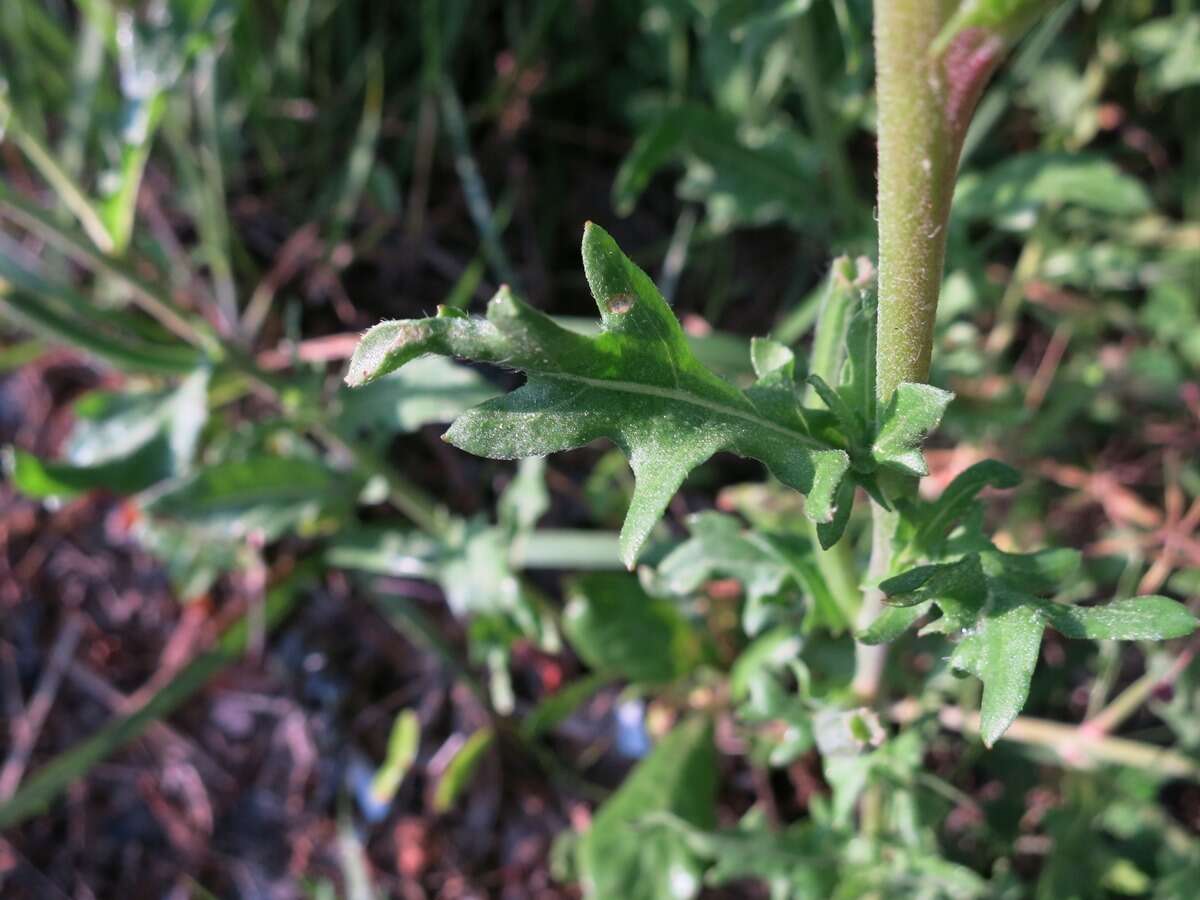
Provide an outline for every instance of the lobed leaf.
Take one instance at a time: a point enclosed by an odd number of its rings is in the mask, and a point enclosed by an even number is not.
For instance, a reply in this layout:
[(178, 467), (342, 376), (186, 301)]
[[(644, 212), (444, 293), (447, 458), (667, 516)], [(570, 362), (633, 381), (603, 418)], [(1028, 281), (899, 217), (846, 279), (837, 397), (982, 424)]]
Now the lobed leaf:
[(925, 384), (902, 383), (898, 385), (884, 414), (872, 447), (872, 455), (877, 463), (920, 478), (929, 472), (919, 448), (927, 434), (936, 428), (954, 395), (950, 392)]
[(353, 386), (368, 383), (427, 353), (458, 356), (523, 370), (528, 377), (525, 386), (458, 416), (444, 439), (476, 455), (503, 459), (544, 455), (608, 438), (622, 450), (634, 471), (636, 486), (620, 537), (622, 559), (632, 567), (652, 529), (689, 472), (717, 452), (729, 451), (762, 461), (779, 480), (807, 495), (806, 514), (815, 522), (831, 521), (838, 488), (850, 462), (844, 448), (810, 433), (784, 363), (746, 391), (739, 390), (703, 366), (694, 355), (674, 315), (647, 275), (623, 254), (607, 232), (590, 222), (583, 235), (584, 270), (601, 316), (601, 333), (592, 337), (568, 331), (503, 288), (489, 304), (486, 320), (443, 309), (436, 318), (382, 323), (366, 333), (351, 361), (346, 382)]
[(692, 898), (699, 892), (701, 868), (683, 837), (661, 830), (649, 831), (635, 826), (658, 813), (668, 813), (700, 829), (711, 829), (715, 823), (716, 761), (711, 722), (697, 717), (676, 726), (646, 758), (640, 762), (613, 796), (600, 808), (576, 849), (585, 897), (601, 900), (659, 900)]
[(946, 537), (974, 502), (976, 497), (985, 487), (1012, 488), (1019, 484), (1020, 476), (1016, 470), (996, 460), (985, 460), (971, 466), (958, 475), (934, 502), (921, 508), (913, 541), (916, 546), (922, 549), (930, 549), (934, 543)]
[(597, 672), (621, 677), (637, 683), (660, 684), (673, 681), (694, 669), (704, 658), (705, 650), (700, 631), (688, 622), (672, 602), (648, 596), (635, 577), (620, 573), (597, 573), (582, 577), (575, 582), (563, 618), (563, 627), (567, 637), (582, 659)]
[[(998, 739), (1020, 711), (1028, 695), (1043, 632), (1048, 625), (1069, 638), (1094, 639), (1159, 640), (1189, 635), (1200, 623), (1183, 605), (1161, 596), (1140, 597), (1095, 607), (1078, 607), (1047, 600), (1078, 570), (1082, 556), (1072, 549), (1052, 549), (1023, 554), (1000, 551), (982, 534), (975, 495), (986, 485), (1009, 486), (1017, 481), (1017, 472), (991, 461), (974, 466), (958, 477), (935, 503), (903, 507), (904, 522), (899, 534), (900, 558), (933, 560), (901, 571), (880, 582), (888, 607), (858, 638), (866, 644), (895, 640), (934, 606), (940, 613), (920, 633), (940, 633), (960, 639), (949, 663), (957, 673), (976, 675), (984, 684), (981, 712), (981, 735), (989, 746)], [(946, 535), (967, 511), (974, 511), (961, 536), (946, 542)]]
[(1192, 633), (1200, 623), (1185, 606), (1169, 598), (1157, 595), (1149, 595), (1114, 602), (1097, 607), (1081, 607), (1062, 604), (1046, 604), (1043, 609), (1049, 624), (1066, 637), (1098, 640), (1163, 640), (1182, 637)]
[(980, 624), (960, 642), (950, 660), (950, 667), (956, 671), (974, 674), (984, 685), (980, 714), (980, 733), (983, 741), (989, 748), (1004, 733), (1023, 707), (1028, 696), (1031, 681), (1038, 657), (1045, 623), (1037, 609), (1020, 598), (1002, 596), (994, 599), (994, 608), (980, 620)]

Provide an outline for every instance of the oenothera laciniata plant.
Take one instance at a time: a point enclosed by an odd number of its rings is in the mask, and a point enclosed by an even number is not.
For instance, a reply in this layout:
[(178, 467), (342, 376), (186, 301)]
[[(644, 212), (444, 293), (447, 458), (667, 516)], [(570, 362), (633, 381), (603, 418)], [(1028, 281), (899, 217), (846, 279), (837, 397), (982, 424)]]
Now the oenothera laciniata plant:
[[(927, 382), (949, 211), (959, 151), (979, 93), (1007, 47), (1046, 5), (1042, 0), (886, 0), (876, 4), (879, 156), (879, 273), (877, 298), (869, 264), (834, 263), (809, 366), (778, 342), (757, 338), (750, 347), (756, 381), (742, 390), (707, 369), (692, 353), (680, 324), (649, 277), (594, 223), (584, 227), (583, 266), (601, 318), (595, 336), (569, 331), (503, 287), (489, 305), (485, 319), (443, 307), (434, 318), (381, 323), (365, 334), (349, 366), (348, 384), (363, 385), (427, 353), (455, 356), (523, 371), (525, 385), (460, 415), (444, 438), (476, 455), (502, 459), (541, 456), (608, 438), (627, 456), (637, 483), (619, 540), (623, 562), (633, 568), (653, 527), (689, 472), (721, 450), (760, 460), (782, 484), (805, 494), (804, 513), (814, 526), (821, 573), (834, 561), (851, 584), (862, 585), (854, 692), (863, 703), (879, 696), (885, 644), (926, 618), (923, 633), (944, 634), (952, 643), (950, 667), (983, 681), (980, 732), (988, 746), (1001, 736), (1025, 704), (1045, 628), (1080, 639), (1164, 639), (1189, 634), (1198, 623), (1184, 607), (1166, 597), (1140, 597), (1084, 608), (1052, 599), (1069, 585), (1081, 559), (1073, 549), (1009, 554), (985, 535), (980, 491), (1015, 486), (1019, 473), (994, 460), (968, 468), (932, 503), (920, 499), (915, 484), (927, 471), (919, 446), (937, 425), (953, 395)], [(820, 557), (843, 536), (857, 487), (870, 497), (873, 519), (871, 561), (863, 573), (846, 553)]]

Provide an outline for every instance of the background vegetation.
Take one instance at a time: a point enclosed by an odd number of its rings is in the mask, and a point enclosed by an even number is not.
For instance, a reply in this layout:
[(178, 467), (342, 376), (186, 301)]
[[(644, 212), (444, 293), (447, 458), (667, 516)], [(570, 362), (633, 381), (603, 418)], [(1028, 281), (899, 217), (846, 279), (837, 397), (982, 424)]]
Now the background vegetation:
[[(576, 896), (625, 897), (1190, 897), (1200, 873), (1196, 642), (1085, 645), (1048, 632), (1025, 715), (991, 751), (975, 735), (979, 682), (952, 678), (940, 639), (908, 635), (891, 652), (879, 722), (839, 719), (853, 671), (852, 618), (815, 562), (795, 498), (751, 462), (721, 455), (695, 469), (651, 538), (639, 574), (625, 573), (615, 539), (634, 485), (623, 457), (605, 443), (522, 465), (471, 458), (439, 441), (445, 422), (521, 377), (431, 357), (352, 393), (341, 382), (361, 329), (383, 318), (419, 318), (440, 305), (478, 312), (501, 284), (578, 328), (595, 319), (577, 250), (584, 220), (600, 222), (659, 284), (704, 363), (739, 384), (752, 377), (749, 337), (768, 333), (807, 360), (832, 258), (875, 253), (871, 4), (857, 0), (423, 0), (419, 2), (6, 0), (0, 7), (0, 439), (8, 450), (0, 494), (1, 890), (6, 897)], [(1063, 2), (1019, 46), (985, 94), (962, 155), (930, 381), (958, 395), (927, 449), (929, 498), (984, 456), (1003, 460), (1024, 473), (1016, 489), (987, 494), (987, 516), (1001, 548), (1079, 547), (1085, 559), (1065, 601), (1161, 593), (1197, 607), (1200, 578), (1200, 14), (1189, 0)], [(868, 524), (859, 503), (846, 543), (861, 563)]]

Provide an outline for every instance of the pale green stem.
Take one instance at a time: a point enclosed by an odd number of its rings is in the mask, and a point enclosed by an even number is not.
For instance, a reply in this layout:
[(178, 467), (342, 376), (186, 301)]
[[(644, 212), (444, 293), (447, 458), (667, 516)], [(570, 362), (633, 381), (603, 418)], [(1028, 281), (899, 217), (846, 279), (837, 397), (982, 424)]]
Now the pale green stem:
[(1183, 651), (1165, 672), (1147, 672), (1122, 692), (1102, 711), (1086, 720), (1079, 728), (1080, 736), (1092, 740), (1112, 732), (1139, 709), (1161, 687), (1173, 684), (1191, 664), (1200, 645), (1193, 643)]
[[(896, 515), (872, 502), (872, 547), (863, 597), (856, 625), (859, 630), (865, 628), (873, 622), (884, 609), (883, 592), (875, 585), (887, 575), (891, 560), (891, 543), (896, 524)], [(886, 644), (872, 645), (855, 643), (855, 672), (851, 689), (860, 703), (873, 706), (879, 699), (880, 687), (886, 663)]]
[[(877, 79), (879, 270), (876, 364), (878, 409), (883, 411), (899, 383), (927, 381), (931, 355), (934, 320), (942, 275), (948, 214), (961, 135), (952, 141), (946, 114), (946, 92), (940, 64), (928, 53), (954, 5), (946, 0), (876, 0), (874, 5)], [(869, 624), (882, 610), (882, 598), (874, 583), (888, 573), (896, 516), (873, 504), (873, 541), (868, 583), (860, 610), (859, 627)], [(886, 645), (857, 645), (853, 690), (863, 703), (877, 701), (886, 660)], [(912, 490), (913, 484), (902, 484), (900, 490)]]
[(875, 0), (875, 39), (877, 67), (878, 143), (879, 289), (877, 357), (877, 391), (881, 410), (901, 382), (926, 382), (929, 370), (934, 320), (943, 270), (947, 221), (961, 136), (954, 140), (946, 112), (946, 90), (941, 65), (928, 52), (954, 5), (946, 0)]
[[(1153, 773), (1162, 777), (1183, 778), (1200, 783), (1200, 765), (1185, 754), (1166, 748), (1118, 737), (1090, 734), (1079, 727), (1046, 720), (1021, 716), (1016, 719), (999, 740), (1041, 748), (1053, 754), (1061, 763), (1072, 768), (1086, 769), (1102, 764), (1129, 766)], [(938, 722), (946, 729), (966, 734), (979, 734), (980, 713), (966, 711), (959, 707), (947, 706), (937, 711)], [(908, 699), (893, 705), (887, 712), (890, 719), (899, 724), (909, 724), (927, 713), (916, 700)]]

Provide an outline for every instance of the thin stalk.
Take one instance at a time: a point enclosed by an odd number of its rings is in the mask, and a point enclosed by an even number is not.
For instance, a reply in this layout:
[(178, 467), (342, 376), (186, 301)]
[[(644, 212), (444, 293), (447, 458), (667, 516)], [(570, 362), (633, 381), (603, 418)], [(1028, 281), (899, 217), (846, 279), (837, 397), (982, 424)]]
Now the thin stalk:
[[(865, 587), (856, 625), (859, 631), (872, 623), (884, 609), (883, 592), (875, 585), (888, 574), (891, 561), (891, 544), (897, 521), (895, 511), (890, 512), (872, 502), (872, 546)], [(874, 705), (879, 699), (881, 683), (886, 663), (886, 644), (871, 645), (855, 642), (855, 671), (852, 683), (852, 692), (860, 702), (866, 705)]]
[(91, 241), (104, 252), (112, 252), (113, 240), (99, 213), (84, 192), (71, 175), (58, 161), (51, 152), (34, 134), (24, 127), (19, 118), (8, 106), (2, 95), (0, 97), (0, 130), (5, 131), (21, 150), (50, 186), (59, 200), (76, 219)]
[[(1139, 769), (1167, 778), (1181, 778), (1200, 783), (1200, 765), (1184, 754), (1166, 748), (1132, 740), (1103, 735), (1099, 737), (1089, 734), (1079, 727), (1037, 718), (1018, 717), (999, 740), (1047, 750), (1063, 765), (1077, 769), (1086, 769), (1102, 764), (1121, 765)], [(937, 718), (943, 728), (965, 734), (979, 733), (980, 715), (976, 712), (968, 712), (958, 707), (948, 706), (937, 711)], [(888, 718), (899, 724), (909, 724), (926, 714), (918, 701), (909, 698), (894, 705), (888, 710)]]
[(1194, 642), (1182, 651), (1165, 672), (1147, 672), (1129, 686), (1106, 707), (1096, 715), (1088, 718), (1079, 728), (1081, 738), (1096, 740), (1112, 732), (1137, 711), (1161, 687), (1172, 685), (1191, 664), (1200, 646)]
[(934, 320), (941, 282), (946, 242), (946, 228), (961, 137), (954, 141), (947, 113), (947, 91), (940, 64), (928, 53), (954, 5), (943, 0), (875, 0), (875, 40), (877, 67), (878, 147), (879, 285), (877, 364), (877, 393), (882, 410), (900, 382), (926, 382), (929, 370)]

